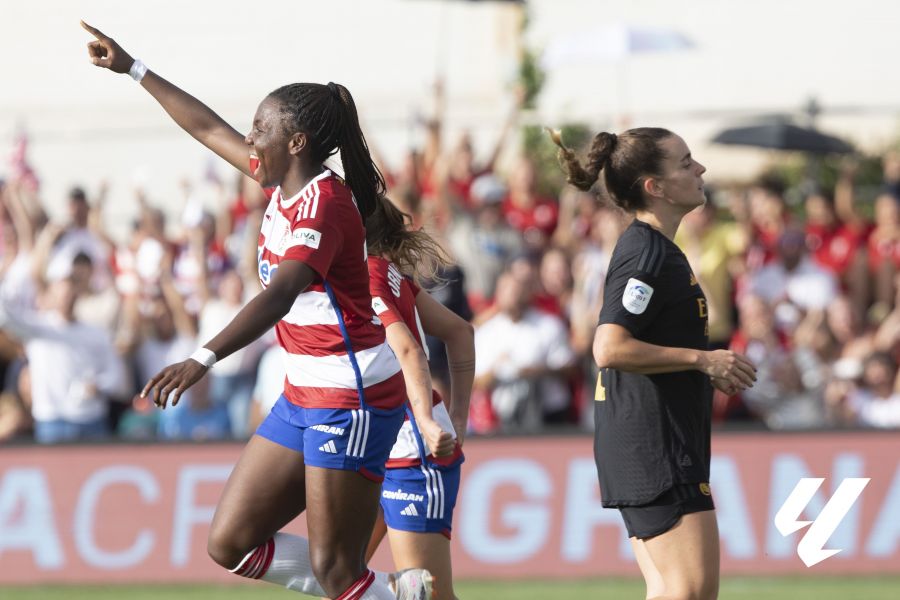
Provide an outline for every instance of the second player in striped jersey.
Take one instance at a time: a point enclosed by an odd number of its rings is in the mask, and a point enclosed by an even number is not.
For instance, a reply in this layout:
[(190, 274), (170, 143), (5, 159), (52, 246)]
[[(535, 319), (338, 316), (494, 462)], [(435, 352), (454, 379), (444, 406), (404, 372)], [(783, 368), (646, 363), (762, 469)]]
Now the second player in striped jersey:
[[(411, 231), (406, 228), (409, 218), (384, 197), (366, 222), (369, 257), (370, 288), (373, 306), (386, 331), (388, 341), (404, 364), (404, 376), (417, 370), (415, 364), (428, 376), (426, 333), (445, 341), (450, 366), (451, 379), (449, 407), (435, 390), (427, 400), (433, 403), (432, 416), (443, 431), (452, 431), (456, 439), (450, 456), (436, 456), (428, 451), (423, 435), (428, 436), (427, 428), (410, 412), (391, 451), (382, 486), (381, 503), (383, 522), (378, 522), (369, 547), (369, 557), (374, 552), (387, 529), (395, 565), (398, 569), (421, 568), (433, 574), (436, 597), (454, 599), (449, 542), (463, 459), (462, 444), (467, 425), (469, 401), (474, 377), (474, 338), (472, 326), (432, 298), (416, 284), (415, 277), (433, 276), (444, 255), (438, 244), (423, 231)], [(412, 356), (404, 362), (404, 355)]]

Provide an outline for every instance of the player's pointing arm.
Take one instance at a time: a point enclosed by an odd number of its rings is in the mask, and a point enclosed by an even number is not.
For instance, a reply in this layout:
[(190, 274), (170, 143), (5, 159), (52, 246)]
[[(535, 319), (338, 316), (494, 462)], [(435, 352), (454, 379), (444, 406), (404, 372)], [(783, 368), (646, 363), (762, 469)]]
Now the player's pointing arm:
[(204, 145), (245, 174), (249, 175), (249, 152), (243, 136), (203, 103), (148, 69), (138, 59), (137, 61), (114, 40), (97, 29), (82, 21), (81, 26), (96, 38), (87, 44), (91, 63), (99, 67), (108, 69), (116, 73), (128, 73), (146, 89), (159, 103), (179, 126)]

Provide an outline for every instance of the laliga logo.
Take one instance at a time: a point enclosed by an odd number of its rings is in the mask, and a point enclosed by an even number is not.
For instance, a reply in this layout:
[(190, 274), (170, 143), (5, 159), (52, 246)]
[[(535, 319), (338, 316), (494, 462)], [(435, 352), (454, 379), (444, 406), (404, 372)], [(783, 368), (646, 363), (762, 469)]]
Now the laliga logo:
[(799, 521), (800, 515), (824, 481), (824, 478), (802, 478), (795, 487), (776, 515), (774, 521), (775, 526), (784, 537), (812, 523), (811, 527), (801, 539), (797, 548), (798, 555), (805, 564), (810, 567), (840, 552), (843, 549), (825, 549), (824, 545), (836, 529), (869, 482), (871, 478), (845, 478), (834, 494), (827, 502), (818, 516), (814, 521)]

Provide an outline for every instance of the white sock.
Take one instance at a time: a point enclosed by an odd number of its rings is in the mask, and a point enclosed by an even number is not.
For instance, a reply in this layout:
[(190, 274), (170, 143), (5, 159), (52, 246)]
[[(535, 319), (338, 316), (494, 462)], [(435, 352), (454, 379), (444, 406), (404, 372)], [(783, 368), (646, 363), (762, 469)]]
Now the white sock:
[(374, 572), (368, 571), (339, 596), (337, 600), (395, 600), (396, 597), (389, 587), (377, 579)]
[[(299, 536), (279, 532), (268, 542), (250, 552), (232, 572), (245, 577), (258, 579), (280, 585), (288, 589), (312, 596), (325, 597), (327, 594), (316, 579), (311, 566), (308, 539)], [(374, 593), (383, 593), (379, 590), (386, 590), (389, 596), (365, 595), (359, 598), (396, 598), (390, 586), (393, 574), (377, 571), (371, 571), (374, 577), (374, 581), (366, 592), (375, 588)], [(264, 563), (269, 555), (268, 568)]]
[(276, 533), (274, 537), (275, 541), (275, 553), (269, 569), (260, 579), (282, 585), (288, 589), (310, 595), (322, 597), (327, 595), (316, 579), (311, 566), (308, 539), (285, 533)]
[(232, 572), (245, 577), (271, 582), (308, 595), (323, 597), (327, 595), (314, 577), (310, 560), (308, 539), (285, 533), (277, 533), (269, 541), (250, 552)]
[(395, 577), (395, 573), (389, 573), (378, 571), (373, 570), (372, 568), (372, 572), (375, 577), (375, 581), (391, 589), (393, 588), (393, 581)]
[(376, 578), (366, 591), (360, 598), (360, 600), (396, 600), (395, 593), (385, 584), (380, 582)]

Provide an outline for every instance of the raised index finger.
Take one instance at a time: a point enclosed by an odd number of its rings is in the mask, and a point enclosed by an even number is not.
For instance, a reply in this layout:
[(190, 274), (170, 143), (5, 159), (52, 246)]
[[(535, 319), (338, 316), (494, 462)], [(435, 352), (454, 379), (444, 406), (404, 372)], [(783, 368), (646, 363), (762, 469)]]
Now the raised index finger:
[(80, 23), (83, 28), (93, 35), (99, 40), (103, 40), (108, 38), (101, 31), (91, 26), (82, 20), (81, 19)]

